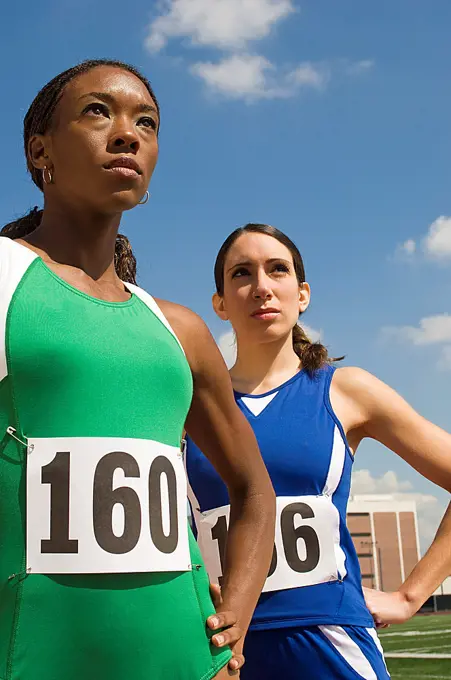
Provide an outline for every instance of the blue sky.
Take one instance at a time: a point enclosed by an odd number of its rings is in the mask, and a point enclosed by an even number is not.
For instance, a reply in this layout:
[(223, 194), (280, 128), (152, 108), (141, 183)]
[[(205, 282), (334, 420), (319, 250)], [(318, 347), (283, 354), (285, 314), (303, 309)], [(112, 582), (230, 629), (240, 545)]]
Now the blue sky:
[[(0, 113), (3, 130), (3, 197), (0, 214), (3, 224), (42, 200), (26, 174), (21, 139), (22, 118), (35, 94), (53, 75), (87, 57), (119, 58), (137, 65), (151, 80), (162, 107), (160, 161), (151, 186), (151, 201), (124, 216), (123, 229), (131, 238), (139, 262), (139, 282), (153, 294), (188, 305), (206, 320), (217, 339), (228, 330), (214, 317), (209, 303), (213, 287), (212, 267), (217, 250), (229, 231), (248, 221), (270, 222), (292, 236), (303, 254), (314, 297), (304, 322), (321, 332), (332, 353), (346, 353), (346, 363), (363, 366), (394, 387), (425, 416), (450, 430), (451, 336), (450, 298), (451, 286), (451, 146), (450, 127), (451, 91), (449, 86), (451, 5), (448, 0), (437, 0), (429, 6), (421, 0), (381, 0), (376, 4), (345, 0), (177, 0), (160, 3), (74, 0), (9, 3), (3, 10), (3, 33), (0, 45), (4, 94)], [(424, 541), (429, 538), (448, 497), (379, 445), (366, 441), (356, 456), (356, 490), (417, 493)]]

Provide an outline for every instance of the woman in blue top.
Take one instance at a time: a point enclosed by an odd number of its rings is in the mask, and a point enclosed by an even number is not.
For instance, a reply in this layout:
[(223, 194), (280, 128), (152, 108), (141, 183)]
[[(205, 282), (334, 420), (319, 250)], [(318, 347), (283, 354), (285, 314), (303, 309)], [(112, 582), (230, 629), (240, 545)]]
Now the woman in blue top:
[[(374, 626), (404, 621), (413, 615), (451, 571), (451, 510), (446, 514), (432, 546), (397, 592), (362, 591), (359, 562), (345, 521), (354, 453), (364, 437), (374, 438), (390, 448), (430, 480), (451, 491), (451, 436), (417, 414), (397, 393), (368, 373), (356, 367), (333, 368), (323, 345), (310, 342), (296, 321), (309, 305), (310, 291), (299, 250), (287, 236), (269, 225), (250, 224), (233, 232), (220, 248), (215, 267), (216, 292), (212, 300), (218, 317), (231, 322), (237, 341), (237, 360), (230, 372), (237, 402), (253, 428), (277, 495), (276, 536), (272, 564), (245, 643), (242, 680), (273, 680), (277, 675), (287, 680), (335, 678), (379, 680), (389, 677)], [(199, 542), (212, 582), (219, 583), (227, 561), (225, 549), (230, 505), (225, 485), (194, 443), (188, 438), (186, 459), (193, 515)]]

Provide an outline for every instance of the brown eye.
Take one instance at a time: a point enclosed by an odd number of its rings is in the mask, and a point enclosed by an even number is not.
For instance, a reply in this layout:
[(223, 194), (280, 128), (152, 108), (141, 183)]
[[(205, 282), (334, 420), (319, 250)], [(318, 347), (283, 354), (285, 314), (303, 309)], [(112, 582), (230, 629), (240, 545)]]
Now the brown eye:
[(286, 273), (289, 273), (289, 267), (286, 265), (282, 263), (278, 263), (280, 264), (276, 264), (274, 268), (274, 271)]
[(91, 103), (93, 104), (89, 104), (84, 110), (83, 113), (91, 113), (96, 116), (100, 116), (102, 115), (109, 118), (109, 114), (108, 109), (106, 105), (101, 103)]
[(149, 117), (145, 116), (147, 117), (142, 117), (138, 122), (138, 124), (144, 127), (150, 128), (156, 131), (157, 127), (156, 121), (153, 118)]
[(249, 275), (249, 270), (245, 268), (241, 267), (243, 268), (239, 268), (233, 272), (232, 277), (232, 279), (238, 277)]

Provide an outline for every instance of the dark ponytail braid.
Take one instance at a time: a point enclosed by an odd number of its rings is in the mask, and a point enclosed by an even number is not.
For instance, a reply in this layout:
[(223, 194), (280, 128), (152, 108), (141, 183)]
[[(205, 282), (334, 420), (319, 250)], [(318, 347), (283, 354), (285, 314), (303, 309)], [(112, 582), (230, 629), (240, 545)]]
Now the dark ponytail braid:
[(14, 240), (15, 239), (23, 238), (32, 233), (40, 224), (42, 219), (43, 211), (36, 206), (22, 217), (14, 221), (7, 224), (1, 229), (0, 234), (8, 237)]
[(319, 342), (312, 342), (300, 325), (296, 324), (293, 329), (292, 333), (293, 339), (293, 348), (300, 360), (304, 369), (310, 372), (313, 372), (327, 363), (340, 360), (329, 358), (327, 348)]
[[(224, 267), (227, 254), (234, 242), (244, 233), (258, 233), (271, 236), (287, 247), (291, 254), (298, 282), (301, 287), (305, 280), (305, 273), (303, 261), (299, 250), (289, 237), (271, 225), (250, 223), (233, 231), (224, 242), (218, 253), (214, 270), (214, 274), (217, 293), (222, 297), (224, 293)], [(312, 374), (323, 366), (343, 359), (345, 357), (333, 358), (329, 357), (326, 347), (318, 342), (312, 342), (300, 325), (296, 324), (293, 329), (293, 348), (300, 360), (304, 369)]]
[[(136, 277), (137, 263), (129, 240), (124, 234), (118, 234), (116, 238), (114, 259), (115, 269), (118, 276), (122, 281), (136, 285)], [(32, 233), (40, 224), (43, 214), (43, 210), (35, 206), (31, 211), (18, 219), (4, 226), (0, 231), (0, 235), (15, 239), (23, 238)]]
[(136, 284), (136, 278), (137, 262), (132, 250), (131, 244), (128, 238), (122, 234), (118, 234), (116, 238), (114, 260), (116, 272), (119, 278), (126, 283)]

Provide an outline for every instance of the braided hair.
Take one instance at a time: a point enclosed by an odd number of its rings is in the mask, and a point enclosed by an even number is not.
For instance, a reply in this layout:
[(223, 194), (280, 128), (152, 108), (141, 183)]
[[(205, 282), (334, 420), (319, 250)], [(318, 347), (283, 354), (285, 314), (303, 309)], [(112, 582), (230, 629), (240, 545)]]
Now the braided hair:
[[(227, 254), (233, 244), (243, 233), (257, 233), (271, 236), (287, 247), (292, 256), (296, 276), (300, 287), (305, 281), (305, 271), (303, 261), (299, 250), (289, 237), (275, 227), (264, 224), (250, 223), (233, 231), (222, 244), (217, 256), (214, 269), (215, 284), (218, 295), (223, 296), (224, 292), (224, 267)], [(341, 360), (344, 357), (336, 358), (329, 357), (326, 347), (319, 342), (312, 342), (298, 322), (292, 330), (293, 349), (299, 358), (304, 369), (312, 374), (326, 364)]]
[[(25, 155), (28, 169), (35, 185), (43, 192), (43, 182), (42, 173), (32, 164), (28, 148), (31, 137), (37, 134), (45, 134), (51, 127), (56, 108), (64, 92), (66, 85), (78, 76), (100, 66), (107, 66), (116, 67), (129, 72), (135, 76), (145, 85), (155, 104), (159, 115), (159, 105), (149, 81), (134, 67), (121, 61), (106, 59), (98, 59), (85, 61), (61, 73), (55, 77), (40, 90), (33, 101), (24, 119), (24, 128), (23, 135)], [(131, 283), (136, 283), (136, 260), (133, 254), (130, 242), (126, 236), (119, 233), (116, 240), (114, 260), (116, 271), (121, 280)], [(26, 214), (20, 218), (4, 226), (0, 233), (13, 239), (23, 238), (33, 232), (41, 223), (43, 211), (36, 206)]]

